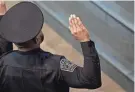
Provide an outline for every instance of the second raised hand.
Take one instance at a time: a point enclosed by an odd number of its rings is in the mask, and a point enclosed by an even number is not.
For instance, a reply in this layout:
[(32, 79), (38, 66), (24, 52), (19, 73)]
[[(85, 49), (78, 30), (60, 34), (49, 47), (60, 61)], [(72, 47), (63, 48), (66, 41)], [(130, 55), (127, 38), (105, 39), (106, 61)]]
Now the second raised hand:
[(75, 38), (76, 39), (80, 41), (81, 42), (85, 42), (90, 40), (89, 34), (87, 29), (86, 28), (83, 24), (79, 17), (78, 18), (75, 14), (71, 14), (69, 18), (69, 28), (72, 34)]
[(0, 15), (4, 15), (6, 12), (7, 11), (5, 2), (0, 0)]

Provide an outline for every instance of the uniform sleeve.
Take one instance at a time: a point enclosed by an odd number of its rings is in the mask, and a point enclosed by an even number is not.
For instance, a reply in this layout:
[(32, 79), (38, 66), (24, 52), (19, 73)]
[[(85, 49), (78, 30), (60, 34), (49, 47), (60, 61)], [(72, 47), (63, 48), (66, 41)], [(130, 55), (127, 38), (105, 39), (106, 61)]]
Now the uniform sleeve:
[[(0, 57), (3, 53), (13, 50), (13, 46), (11, 42), (9, 42), (5, 41), (0, 35)], [(0, 16), (0, 20), (1, 20), (3, 16), (1, 14)]]
[(97, 51), (96, 52), (95, 46), (93, 41), (87, 41), (89, 42), (85, 42), (81, 43), (81, 45), (84, 57), (84, 66), (82, 67), (80, 67), (72, 63), (64, 57), (61, 57), (60, 61), (59, 78), (60, 81), (66, 83), (69, 87), (78, 88), (82, 88), (95, 89), (100, 87), (101, 85), (101, 75), (100, 62)]

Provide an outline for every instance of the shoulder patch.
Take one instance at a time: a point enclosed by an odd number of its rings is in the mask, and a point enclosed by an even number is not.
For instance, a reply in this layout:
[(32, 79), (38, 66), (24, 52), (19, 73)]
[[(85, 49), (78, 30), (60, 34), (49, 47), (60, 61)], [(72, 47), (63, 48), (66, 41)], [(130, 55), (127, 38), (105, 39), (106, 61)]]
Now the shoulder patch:
[(61, 59), (60, 64), (60, 69), (64, 71), (73, 72), (77, 66), (78, 65), (76, 65), (72, 63), (68, 60), (66, 58), (62, 58), (64, 59)]

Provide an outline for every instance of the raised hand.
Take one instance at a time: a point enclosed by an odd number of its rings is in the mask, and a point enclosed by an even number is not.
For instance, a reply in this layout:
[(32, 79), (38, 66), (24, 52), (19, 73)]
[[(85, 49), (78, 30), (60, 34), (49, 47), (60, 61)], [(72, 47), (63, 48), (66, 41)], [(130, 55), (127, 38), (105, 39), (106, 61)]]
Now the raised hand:
[(83, 24), (79, 17), (75, 16), (77, 15), (71, 14), (69, 18), (69, 28), (72, 34), (75, 38), (76, 39), (80, 41), (81, 42), (86, 42), (90, 40), (88, 31), (84, 25)]
[(4, 15), (6, 12), (7, 11), (5, 2), (0, 0), (0, 15)]

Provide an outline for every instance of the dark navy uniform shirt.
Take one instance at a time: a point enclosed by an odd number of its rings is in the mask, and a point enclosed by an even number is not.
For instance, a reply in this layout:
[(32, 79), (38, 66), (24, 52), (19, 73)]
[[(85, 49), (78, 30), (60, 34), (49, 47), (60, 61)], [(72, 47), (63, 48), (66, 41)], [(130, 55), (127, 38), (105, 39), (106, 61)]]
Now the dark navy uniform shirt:
[(99, 88), (101, 85), (101, 76), (100, 63), (97, 51), (96, 52), (95, 46), (93, 41), (89, 41), (87, 42), (82, 42), (81, 45), (84, 57), (84, 66), (82, 67), (78, 66), (75, 64), (71, 62), (63, 56), (59, 55), (55, 55), (51, 53), (47, 52), (44, 51), (39, 48), (29, 51), (25, 52), (17, 51), (13, 51), (8, 53), (4, 55), (0, 58), (0, 92), (69, 92), (69, 87), (77, 88), (81, 88), (94, 89)]
[[(0, 57), (3, 53), (13, 50), (13, 46), (11, 42), (8, 42), (5, 40), (0, 36)], [(3, 16), (0, 16), (0, 21), (2, 17)]]

